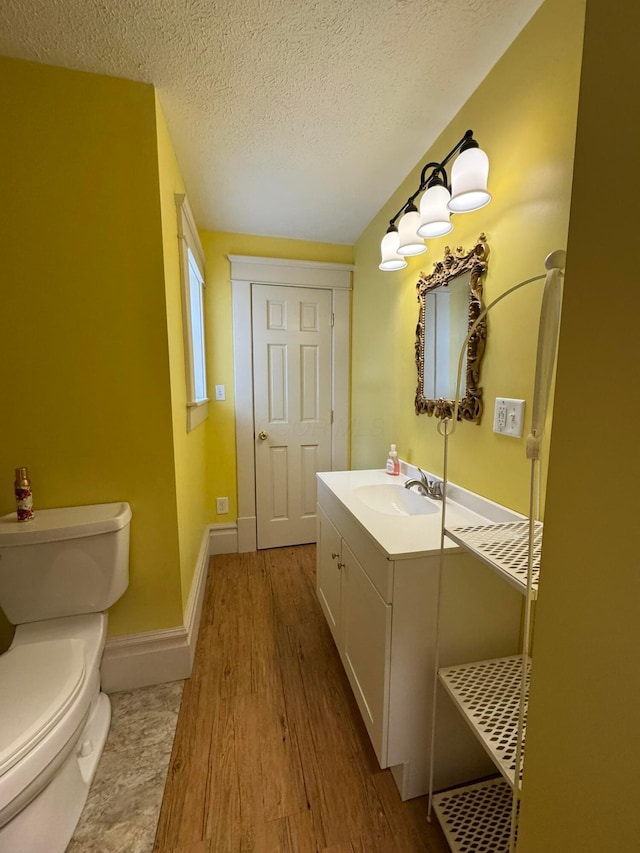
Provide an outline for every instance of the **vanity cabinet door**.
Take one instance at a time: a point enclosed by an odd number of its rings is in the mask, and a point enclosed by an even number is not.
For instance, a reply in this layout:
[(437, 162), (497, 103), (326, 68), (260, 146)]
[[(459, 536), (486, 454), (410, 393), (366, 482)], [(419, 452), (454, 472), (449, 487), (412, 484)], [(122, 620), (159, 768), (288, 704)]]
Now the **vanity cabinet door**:
[(386, 604), (343, 539), (342, 546), (342, 623), (342, 656), (344, 665), (361, 713), (381, 767), (387, 767), (389, 688), (391, 631), (391, 605)]
[(317, 532), (317, 563), (316, 586), (317, 595), (337, 646), (341, 650), (341, 573), (342, 559), (341, 554), (342, 542), (340, 533), (318, 505), (317, 510), (318, 527)]

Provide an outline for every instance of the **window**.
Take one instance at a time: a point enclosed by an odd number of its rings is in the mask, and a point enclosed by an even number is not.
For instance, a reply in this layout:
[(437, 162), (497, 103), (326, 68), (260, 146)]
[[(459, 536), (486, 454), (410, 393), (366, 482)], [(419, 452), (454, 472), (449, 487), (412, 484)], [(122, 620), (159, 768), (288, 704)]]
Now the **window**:
[(195, 224), (186, 196), (176, 193), (176, 203), (178, 211), (178, 235), (180, 246), (180, 254), (186, 375), (187, 431), (191, 430), (205, 420), (208, 414), (208, 401), (206, 373), (204, 302), (204, 255)]

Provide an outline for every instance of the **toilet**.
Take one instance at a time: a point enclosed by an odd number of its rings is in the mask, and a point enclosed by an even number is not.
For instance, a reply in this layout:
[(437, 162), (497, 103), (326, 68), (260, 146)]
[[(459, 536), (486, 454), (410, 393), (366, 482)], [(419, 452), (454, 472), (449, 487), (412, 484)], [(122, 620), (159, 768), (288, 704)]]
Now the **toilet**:
[(31, 521), (18, 523), (15, 512), (0, 518), (0, 606), (16, 628), (11, 648), (0, 656), (0, 853), (64, 853), (81, 814), (110, 726), (110, 701), (100, 689), (100, 665), (106, 636), (107, 610), (126, 590), (128, 582), (130, 507), (126, 502), (40, 510)]

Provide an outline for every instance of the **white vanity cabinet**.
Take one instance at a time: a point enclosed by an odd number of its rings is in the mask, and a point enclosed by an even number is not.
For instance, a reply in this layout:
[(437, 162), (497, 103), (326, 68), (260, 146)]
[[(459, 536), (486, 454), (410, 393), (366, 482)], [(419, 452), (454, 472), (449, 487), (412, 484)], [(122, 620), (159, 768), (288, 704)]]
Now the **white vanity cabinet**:
[(342, 653), (343, 662), (357, 702), (378, 758), (387, 754), (388, 715), (388, 700), (391, 634), (391, 605), (385, 603), (366, 573), (345, 542), (343, 540), (342, 551), (343, 558)]
[(385, 602), (351, 549), (320, 506), (318, 510), (317, 594), (331, 630), (371, 741), (381, 766), (386, 766), (388, 719), (387, 721), (391, 635), (391, 605)]
[(322, 608), (336, 645), (341, 649), (341, 630), (342, 560), (342, 540), (340, 534), (322, 510), (318, 506), (317, 519), (317, 540), (316, 590)]
[[(439, 514), (410, 519), (412, 526), (425, 531), (424, 550), (394, 555), (384, 550), (376, 537), (376, 525), (364, 511), (360, 516), (331, 487), (345, 471), (318, 475), (317, 595), (335, 642), (380, 766), (390, 767), (403, 800), (427, 793), (435, 667), (439, 564)], [(521, 597), (487, 572), (478, 572), (475, 561), (452, 546), (445, 560), (446, 579), (444, 607), (447, 612), (447, 629), (441, 633), (440, 661), (452, 665), (469, 659), (469, 654), (482, 657), (510, 655), (518, 649)], [(491, 771), (493, 765), (443, 691), (436, 734), (436, 787), (442, 788), (481, 777)]]

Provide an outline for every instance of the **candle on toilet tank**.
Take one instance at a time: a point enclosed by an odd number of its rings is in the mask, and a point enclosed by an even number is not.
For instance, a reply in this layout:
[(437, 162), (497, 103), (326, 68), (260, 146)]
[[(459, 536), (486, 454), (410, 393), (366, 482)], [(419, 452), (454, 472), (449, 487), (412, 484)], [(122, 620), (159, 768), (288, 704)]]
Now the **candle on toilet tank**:
[(34, 518), (33, 502), (31, 482), (28, 476), (28, 469), (24, 467), (15, 468), (15, 484), (14, 484), (17, 508), (17, 515), (18, 521), (28, 521)]

